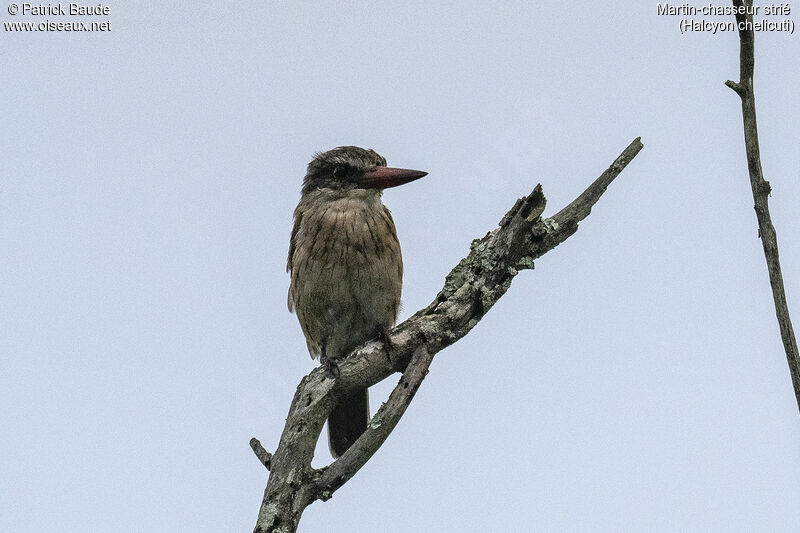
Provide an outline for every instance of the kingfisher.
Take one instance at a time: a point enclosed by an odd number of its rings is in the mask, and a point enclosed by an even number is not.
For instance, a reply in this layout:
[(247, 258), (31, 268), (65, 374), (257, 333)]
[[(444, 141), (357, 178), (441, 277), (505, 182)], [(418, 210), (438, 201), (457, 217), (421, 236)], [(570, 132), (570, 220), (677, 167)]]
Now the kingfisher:
[[(381, 201), (383, 189), (402, 185), (426, 176), (428, 172), (387, 167), (385, 158), (372, 150), (353, 146), (343, 146), (316, 155), (308, 166), (302, 187), (300, 200), (295, 210), (287, 263), (291, 279), (288, 295), (289, 312), (296, 312), (312, 358), (331, 368), (359, 345), (377, 336), (388, 342), (387, 332), (395, 323), (400, 305), (403, 267), (400, 245), (390, 211)], [(340, 457), (366, 429), (370, 417), (368, 389), (363, 388), (342, 399), (327, 419), (329, 446), (333, 458)]]

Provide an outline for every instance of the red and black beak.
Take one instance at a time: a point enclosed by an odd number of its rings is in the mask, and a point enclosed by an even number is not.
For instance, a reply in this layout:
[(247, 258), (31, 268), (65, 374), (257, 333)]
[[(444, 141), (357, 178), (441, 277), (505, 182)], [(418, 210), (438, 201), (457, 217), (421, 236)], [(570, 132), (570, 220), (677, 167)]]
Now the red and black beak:
[(359, 187), (364, 188), (383, 189), (397, 186), (405, 184), (426, 176), (428, 172), (414, 170), (395, 168), (379, 166), (370, 171), (367, 171), (359, 181)]

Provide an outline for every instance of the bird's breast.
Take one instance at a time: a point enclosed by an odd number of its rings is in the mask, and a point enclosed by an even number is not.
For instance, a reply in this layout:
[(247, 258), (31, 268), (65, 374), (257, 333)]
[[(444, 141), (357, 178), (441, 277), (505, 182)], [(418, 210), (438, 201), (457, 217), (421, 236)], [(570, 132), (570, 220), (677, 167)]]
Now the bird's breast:
[(290, 306), (295, 308), (313, 354), (312, 345), (327, 345), (335, 352), (344, 352), (374, 336), (378, 328), (388, 328), (394, 323), (399, 306), (402, 280), (402, 257), (393, 221), (390, 214), (377, 195), (356, 194), (331, 199), (315, 198), (302, 198), (295, 216), (295, 228), (289, 261), (292, 279), (289, 294)]

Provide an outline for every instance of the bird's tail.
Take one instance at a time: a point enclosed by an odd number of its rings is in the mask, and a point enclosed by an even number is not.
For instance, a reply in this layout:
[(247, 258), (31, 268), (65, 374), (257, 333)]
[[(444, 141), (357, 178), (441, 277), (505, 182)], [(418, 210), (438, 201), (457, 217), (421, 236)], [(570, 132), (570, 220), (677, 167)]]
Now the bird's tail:
[(343, 399), (332, 412), (328, 419), (328, 432), (330, 452), (335, 459), (341, 456), (366, 429), (369, 419), (369, 397), (367, 388), (353, 392), (350, 396)]

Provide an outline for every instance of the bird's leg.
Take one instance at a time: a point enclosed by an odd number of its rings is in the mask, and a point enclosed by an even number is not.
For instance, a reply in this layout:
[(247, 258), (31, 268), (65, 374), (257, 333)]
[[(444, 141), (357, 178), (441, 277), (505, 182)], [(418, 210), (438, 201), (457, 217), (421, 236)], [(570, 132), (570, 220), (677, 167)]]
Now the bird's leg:
[(326, 351), (326, 343), (323, 341), (321, 350), (320, 361), (321, 365), (325, 368), (330, 377), (335, 378), (339, 377), (339, 370), (334, 360), (329, 358), (328, 357)]
[(379, 325), (377, 334), (383, 345), (386, 355), (387, 359), (392, 366), (394, 366), (391, 355), (394, 346), (388, 333), (388, 328), (380, 327)]

